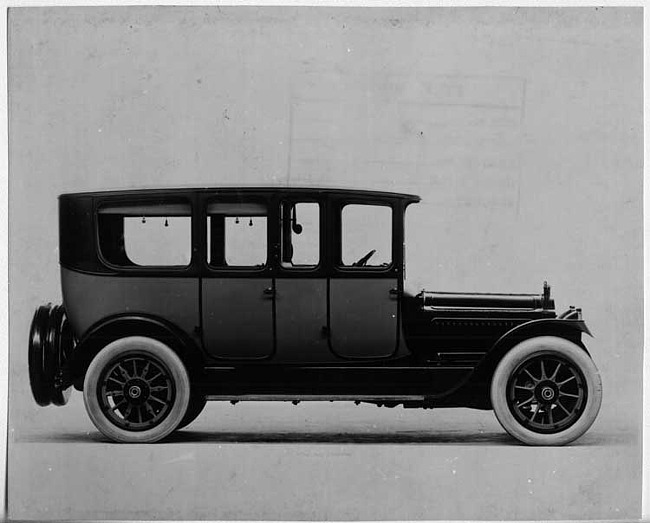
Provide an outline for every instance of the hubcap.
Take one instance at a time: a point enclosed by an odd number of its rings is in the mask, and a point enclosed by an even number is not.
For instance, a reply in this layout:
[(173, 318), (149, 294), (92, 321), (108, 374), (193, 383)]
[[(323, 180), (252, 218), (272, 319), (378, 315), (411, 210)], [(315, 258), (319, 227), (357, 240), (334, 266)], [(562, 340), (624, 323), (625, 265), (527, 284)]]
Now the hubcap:
[(550, 401), (555, 397), (555, 393), (553, 389), (548, 386), (546, 386), (542, 388), (541, 392), (541, 396), (542, 400), (546, 401)]
[(136, 399), (141, 395), (141, 391), (139, 387), (135, 386), (131, 386), (129, 390), (129, 395), (132, 399)]
[(585, 408), (587, 397), (587, 389), (583, 374), (574, 363), (560, 356), (552, 354), (541, 354), (524, 361), (512, 374), (507, 387), (507, 397), (510, 410), (520, 424), (534, 432), (543, 433), (556, 433), (565, 430), (579, 419)]
[(120, 358), (107, 367), (100, 380), (100, 386), (98, 390), (98, 398), (103, 411), (109, 420), (120, 428), (131, 431), (140, 431), (150, 429), (162, 422), (169, 413), (175, 399), (175, 391), (171, 374), (163, 363), (149, 354), (129, 354)]

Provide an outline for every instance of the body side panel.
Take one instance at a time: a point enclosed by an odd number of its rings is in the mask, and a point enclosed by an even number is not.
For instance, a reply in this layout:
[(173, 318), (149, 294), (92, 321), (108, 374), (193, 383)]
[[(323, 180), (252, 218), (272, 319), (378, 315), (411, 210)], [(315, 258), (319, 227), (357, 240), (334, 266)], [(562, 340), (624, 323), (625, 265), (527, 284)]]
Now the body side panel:
[(81, 338), (90, 327), (103, 319), (120, 314), (133, 313), (140, 313), (161, 317), (191, 336), (199, 326), (199, 291), (197, 278), (152, 277), (131, 277), (125, 278), (120, 276), (85, 274), (61, 267), (61, 276), (63, 300), (67, 315), (77, 338)]

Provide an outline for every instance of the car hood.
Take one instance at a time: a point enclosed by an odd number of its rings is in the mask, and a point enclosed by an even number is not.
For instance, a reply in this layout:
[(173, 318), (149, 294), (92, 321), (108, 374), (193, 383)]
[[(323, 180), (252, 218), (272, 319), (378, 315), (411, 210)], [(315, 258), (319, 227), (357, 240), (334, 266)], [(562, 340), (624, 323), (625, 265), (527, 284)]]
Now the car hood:
[(513, 294), (491, 293), (466, 293), (422, 291), (417, 297), (422, 300), (422, 305), (427, 308), (456, 309), (476, 309), (541, 310), (555, 310), (554, 302), (550, 295), (550, 287), (545, 283), (542, 294)]

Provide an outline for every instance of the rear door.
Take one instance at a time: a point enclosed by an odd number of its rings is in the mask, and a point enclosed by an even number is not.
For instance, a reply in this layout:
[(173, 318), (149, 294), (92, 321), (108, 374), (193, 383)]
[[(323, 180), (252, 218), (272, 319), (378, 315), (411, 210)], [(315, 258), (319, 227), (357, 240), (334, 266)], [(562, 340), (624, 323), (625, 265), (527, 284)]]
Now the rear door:
[(389, 357), (395, 353), (398, 343), (398, 273), (394, 259), (395, 250), (393, 244), (394, 215), (392, 206), (362, 203), (342, 203), (335, 206), (335, 226), (341, 233), (334, 235), (334, 267), (329, 286), (330, 309), (329, 313), (330, 329), (330, 340), (332, 351), (339, 356), (350, 359), (368, 359)]
[(230, 359), (263, 359), (273, 356), (274, 350), (273, 308), (274, 283), (269, 261), (269, 204), (263, 198), (252, 196), (210, 198), (205, 205), (208, 271), (201, 283), (202, 329), (204, 346), (212, 356)]

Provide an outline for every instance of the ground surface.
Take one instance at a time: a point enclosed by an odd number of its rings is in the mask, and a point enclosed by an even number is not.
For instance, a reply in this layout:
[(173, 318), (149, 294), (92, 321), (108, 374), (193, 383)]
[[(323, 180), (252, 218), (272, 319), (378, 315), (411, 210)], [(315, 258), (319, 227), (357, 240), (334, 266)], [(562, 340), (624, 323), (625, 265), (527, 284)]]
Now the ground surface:
[(534, 448), (518, 445), (503, 432), (492, 413), (465, 409), (427, 410), (380, 409), (370, 405), (316, 403), (308, 404), (252, 403), (244, 404), (210, 403), (199, 419), (167, 442), (153, 445), (117, 445), (108, 443), (94, 428), (83, 411), (82, 395), (75, 393), (68, 407), (37, 409), (11, 435), (9, 508), (12, 519), (268, 519), (272, 520), (433, 519), (606, 519), (638, 517), (640, 509), (640, 453), (633, 427), (603, 425), (601, 420), (573, 446), (558, 448)]

